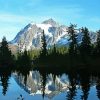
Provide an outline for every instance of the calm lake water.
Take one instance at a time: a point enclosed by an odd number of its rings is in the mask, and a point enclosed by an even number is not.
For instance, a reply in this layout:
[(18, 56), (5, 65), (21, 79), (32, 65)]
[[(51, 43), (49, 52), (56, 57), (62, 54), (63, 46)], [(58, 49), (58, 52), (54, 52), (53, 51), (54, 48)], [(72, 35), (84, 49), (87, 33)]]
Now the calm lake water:
[(2, 69), (4, 70), (0, 71), (0, 100), (100, 100), (100, 75), (99, 73), (95, 73), (84, 71), (80, 71), (76, 72), (72, 71), (66, 72), (56, 72), (56, 73), (44, 71), (33, 70), (28, 72), (28, 73), (19, 72), (15, 71), (11, 71), (11, 72), (7, 69)]

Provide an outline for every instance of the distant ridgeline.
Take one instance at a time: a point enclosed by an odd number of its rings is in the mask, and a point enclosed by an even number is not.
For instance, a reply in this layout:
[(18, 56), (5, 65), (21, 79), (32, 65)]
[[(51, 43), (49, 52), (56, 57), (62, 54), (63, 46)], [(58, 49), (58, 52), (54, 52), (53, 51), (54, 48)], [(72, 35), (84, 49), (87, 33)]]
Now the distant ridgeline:
[[(39, 24), (35, 23), (31, 23), (29, 24), (20, 31), (17, 34), (15, 38), (11, 41), (9, 42), (15, 46), (11, 47), (14, 52), (16, 47), (17, 50), (17, 45), (21, 51), (24, 51), (26, 48), (26, 50), (37, 49), (41, 49), (42, 45), (41, 39), (43, 31), (44, 29), (44, 33), (46, 38), (47, 48), (50, 49), (54, 44), (59, 47), (68, 47), (70, 43), (69, 38), (70, 40), (70, 34), (68, 34), (68, 26), (64, 25), (61, 25), (57, 22), (52, 19), (49, 19)], [(80, 43), (82, 41), (82, 37), (81, 28), (80, 29), (76, 29), (75, 31), (77, 35), (77, 42)], [(94, 32), (89, 32), (89, 33), (91, 40), (92, 43), (95, 43), (97, 36)]]
[[(28, 29), (26, 28), (30, 29), (30, 25), (25, 28), (23, 33), (23, 29), (21, 32), (22, 35), (18, 34), (17, 36), (13, 41), (9, 42), (12, 43), (9, 47), (8, 44), (5, 37), (4, 39), (3, 37), (0, 47), (0, 66), (14, 66), (27, 68), (28, 66), (35, 67), (46, 67), (53, 66), (58, 67), (65, 68), (65, 67), (69, 69), (72, 68), (92, 68), (99, 67), (100, 65), (100, 30), (95, 33), (90, 34), (92, 33), (86, 27), (78, 29), (77, 30), (77, 26), (72, 24), (68, 27), (65, 27), (65, 29), (62, 34), (63, 34), (64, 38), (67, 42), (67, 44), (62, 45), (56, 44), (59, 42), (56, 42), (60, 39), (61, 41), (61, 37), (54, 37), (55, 42), (47, 42), (49, 41), (47, 38), (47, 33), (46, 33), (48, 29), (47, 30), (41, 29), (44, 28), (46, 28), (45, 23), (49, 25), (51, 22), (53, 27), (55, 27), (55, 24), (56, 24), (56, 27), (60, 26), (56, 23), (55, 23), (52, 19), (48, 21), (43, 23), (42, 26), (40, 25), (42, 28), (38, 29), (39, 31), (40, 29), (40, 33), (34, 34), (30, 30), (29, 31), (30, 35), (27, 33), (27, 35), (25, 29)], [(32, 37), (38, 37), (40, 41), (36, 42), (37, 43), (42, 43), (38, 45), (40, 46), (34, 46), (34, 48), (29, 48), (34, 44), (29, 43), (28, 39), (34, 40), (33, 42), (31, 43), (35, 43), (34, 41), (35, 41)], [(16, 45), (16, 52), (13, 52), (13, 55), (12, 52), (12, 45)], [(31, 29), (33, 29), (33, 26), (31, 26)], [(66, 32), (68, 33), (64, 33), (64, 31)], [(23, 40), (23, 36), (24, 34), (24, 38)], [(32, 36), (31, 36), (32, 34), (34, 35)], [(19, 38), (17, 38), (17, 37), (21, 37)], [(48, 34), (50, 35), (49, 32)], [(28, 45), (30, 44), (31, 46)], [(27, 36), (28, 34), (29, 36)], [(56, 40), (57, 38), (58, 40)], [(26, 41), (27, 39), (27, 43)], [(50, 44), (51, 43), (53, 44)]]

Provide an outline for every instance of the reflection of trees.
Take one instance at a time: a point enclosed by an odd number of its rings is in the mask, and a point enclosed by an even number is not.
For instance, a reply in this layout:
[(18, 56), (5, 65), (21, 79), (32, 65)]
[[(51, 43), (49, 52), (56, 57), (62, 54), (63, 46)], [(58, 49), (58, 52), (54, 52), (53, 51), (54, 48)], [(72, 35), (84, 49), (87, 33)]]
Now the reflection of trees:
[(3, 87), (2, 94), (5, 95), (8, 87), (8, 79), (10, 79), (6, 76), (3, 76), (2, 74), (1, 79), (2, 85)]
[[(98, 77), (96, 88), (97, 92), (97, 96), (99, 100), (100, 100), (100, 77)], [(100, 74), (99, 73), (99, 75), (100, 75)]]
[(69, 82), (69, 90), (67, 96), (67, 100), (73, 100), (76, 95), (76, 85), (77, 83), (76, 74), (70, 73), (68, 74)]
[(19, 76), (22, 75), (24, 79), (24, 84), (26, 84), (28, 75), (29, 75), (29, 71), (30, 72), (32, 67), (30, 66), (25, 66), (27, 67), (22, 66), (21, 67), (17, 67), (17, 70), (16, 70)]
[[(67, 83), (65, 83), (60, 80), (61, 77), (61, 75), (51, 74), (51, 73), (47, 73), (48, 72), (42, 71), (40, 73), (42, 77), (41, 77), (41, 84), (42, 84), (41, 89), (42, 90), (41, 92), (42, 92), (42, 95), (44, 99), (44, 97), (48, 97), (49, 99), (52, 99), (55, 95), (59, 94), (61, 91), (64, 91), (63, 86), (66, 88), (67, 88)], [(50, 91), (48, 92), (48, 91)], [(64, 81), (64, 80), (63, 81)], [(66, 85), (65, 85), (66, 84)], [(50, 92), (50, 93), (49, 93)]]
[(88, 98), (90, 87), (90, 76), (88, 72), (81, 72), (80, 75), (80, 82), (83, 94), (81, 97), (82, 100), (87, 100)]
[(11, 70), (10, 70), (7, 68), (3, 69), (0, 69), (1, 84), (3, 88), (2, 91), (3, 96), (4, 94), (5, 96), (8, 89), (8, 84), (9, 78), (11, 75)]
[(42, 78), (41, 82), (42, 80), (41, 84), (42, 82), (42, 96), (44, 99), (45, 94), (45, 90), (46, 82), (46, 73), (42, 73), (41, 71)]
[[(17, 72), (23, 76), (25, 78), (22, 80), (21, 78), (20, 81), (23, 81), (25, 87), (25, 83), (26, 85), (26, 87), (30, 86), (30, 88), (34, 88), (31, 90), (35, 90), (34, 91), (30, 91), (30, 93), (33, 92), (37, 92), (37, 90), (42, 90), (42, 95), (44, 99), (44, 96), (47, 96), (48, 98), (52, 98), (56, 95), (58, 94), (54, 91), (57, 91), (59, 94), (62, 90), (63, 91), (62, 89), (64, 85), (62, 84), (65, 83), (67, 88), (67, 85), (68, 85), (69, 89), (68, 93), (66, 97), (67, 100), (74, 100), (77, 94), (77, 90), (76, 85), (79, 85), (80, 84), (82, 91), (81, 99), (83, 100), (87, 100), (88, 98), (90, 87), (90, 75), (92, 75), (88, 72), (84, 71), (79, 71), (81, 72), (77, 74), (77, 72), (69, 71), (71, 72), (66, 72), (68, 76), (67, 78), (69, 79), (69, 85), (66, 83), (65, 82), (64, 80), (59, 81), (61, 78), (61, 73), (55, 72), (56, 73), (49, 72), (50, 70), (48, 72), (43, 70), (38, 72), (40, 74), (38, 75), (36, 73), (30, 75), (32, 75), (31, 77), (33, 80), (31, 81), (27, 80), (27, 75), (28, 77), (31, 68), (27, 67), (28, 68), (24, 67), (26, 68), (23, 67), (21, 67), (16, 70), (16, 72)], [(8, 89), (9, 83), (8, 85), (9, 78), (11, 74), (11, 69), (5, 68), (7, 69), (3, 68), (4, 69), (0, 70), (0, 77), (1, 85), (3, 86), (2, 93), (4, 95), (5, 95)], [(98, 78), (96, 87), (97, 91), (97, 95), (100, 100), (100, 78)], [(50, 94), (46, 93), (49, 89), (51, 92)], [(34, 74), (35, 75), (39, 77), (35, 77), (35, 78), (34, 80), (34, 77), (33, 78)], [(48, 83), (51, 82), (49, 86), (45, 84)], [(68, 89), (66, 88), (65, 87), (64, 90), (65, 92), (65, 89)], [(37, 81), (35, 80), (36, 79), (38, 79)], [(32, 83), (33, 81), (34, 83), (34, 84)], [(63, 71), (62, 74), (64, 73)], [(93, 79), (92, 82), (94, 81)], [(27, 82), (27, 85), (26, 83)]]

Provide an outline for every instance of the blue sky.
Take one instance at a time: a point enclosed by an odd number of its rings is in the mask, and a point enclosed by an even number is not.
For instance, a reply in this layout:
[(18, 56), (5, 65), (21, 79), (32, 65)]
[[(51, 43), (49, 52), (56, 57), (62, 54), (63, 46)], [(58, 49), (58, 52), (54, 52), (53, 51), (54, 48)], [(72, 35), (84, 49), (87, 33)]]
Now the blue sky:
[(42, 21), (47, 19), (52, 18), (56, 21), (57, 21), (61, 24), (69, 25), (70, 23), (77, 24), (78, 27), (87, 27), (91, 30), (95, 31), (99, 29), (100, 29), (100, 0), (0, 0), (0, 42), (3, 36), (6, 36), (8, 40), (12, 40), (20, 30), (21, 29), (26, 25), (31, 22), (37, 23), (41, 23)]

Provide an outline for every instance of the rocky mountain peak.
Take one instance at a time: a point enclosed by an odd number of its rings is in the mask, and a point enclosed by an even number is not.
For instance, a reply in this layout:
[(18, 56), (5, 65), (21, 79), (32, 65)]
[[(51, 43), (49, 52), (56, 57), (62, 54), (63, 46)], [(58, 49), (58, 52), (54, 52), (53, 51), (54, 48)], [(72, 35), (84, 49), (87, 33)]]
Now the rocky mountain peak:
[[(11, 42), (11, 44), (18, 45), (21, 50), (24, 51), (25, 47), (28, 50), (36, 48), (40, 49), (42, 45), (41, 42), (42, 31), (44, 30), (45, 35), (46, 37), (47, 47), (49, 48), (55, 44), (59, 46), (68, 46), (69, 44), (69, 35), (67, 31), (65, 31), (69, 28), (65, 25), (60, 25), (55, 21), (51, 18), (51, 19), (46, 20), (44, 21), (40, 24), (31, 23), (29, 24), (20, 31), (18, 32), (16, 36)], [(96, 35), (91, 32), (90, 37), (91, 37), (91, 41), (93, 41), (93, 43), (96, 39)], [(77, 38), (79, 43), (80, 43), (82, 39), (82, 35), (79, 31), (78, 36)]]
[(50, 19), (43, 21), (42, 24), (49, 24), (53, 26), (58, 27), (59, 25), (54, 19), (50, 18)]

